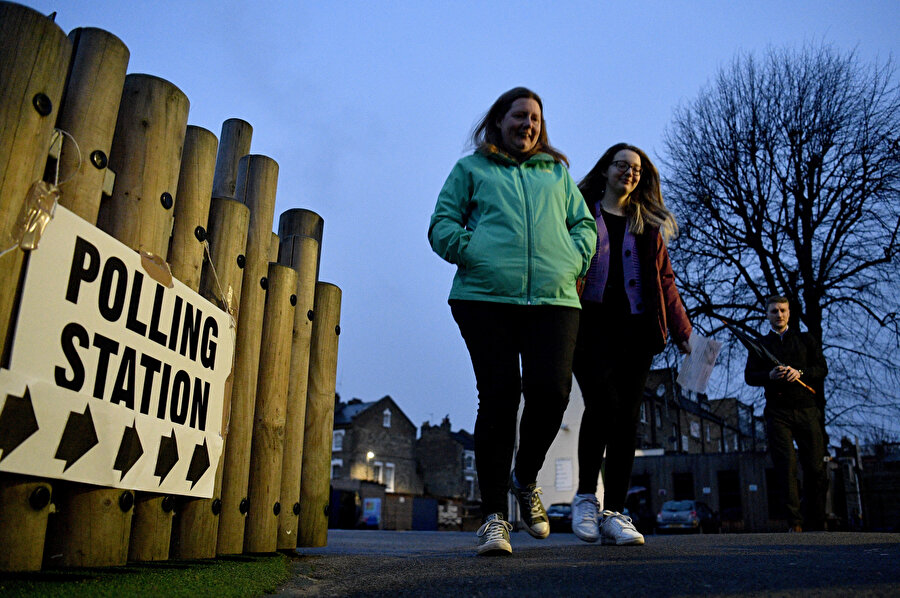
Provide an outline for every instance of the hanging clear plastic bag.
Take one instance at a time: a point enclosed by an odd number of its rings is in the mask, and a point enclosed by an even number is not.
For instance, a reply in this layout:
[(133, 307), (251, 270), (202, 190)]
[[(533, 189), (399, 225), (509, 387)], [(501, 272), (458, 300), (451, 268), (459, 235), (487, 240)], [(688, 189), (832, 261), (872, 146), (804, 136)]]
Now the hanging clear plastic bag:
[(24, 200), (15, 226), (12, 232), (10, 242), (24, 250), (29, 251), (37, 248), (44, 230), (53, 217), (60, 194), (59, 187), (55, 184), (44, 181), (36, 181), (29, 189)]

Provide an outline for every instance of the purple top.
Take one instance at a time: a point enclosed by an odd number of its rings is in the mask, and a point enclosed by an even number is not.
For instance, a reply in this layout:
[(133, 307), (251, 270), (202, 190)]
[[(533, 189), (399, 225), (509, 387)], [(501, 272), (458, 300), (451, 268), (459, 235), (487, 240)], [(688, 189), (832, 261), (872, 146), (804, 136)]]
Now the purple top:
[[(602, 303), (610, 273), (610, 236), (598, 201), (595, 207), (597, 230), (597, 248), (586, 275), (584, 290), (582, 296), (582, 300), (592, 301)], [(636, 239), (626, 225), (621, 248), (621, 254), (624, 289), (630, 309), (630, 314), (642, 314), (645, 310), (642, 293), (640, 263), (636, 245)]]

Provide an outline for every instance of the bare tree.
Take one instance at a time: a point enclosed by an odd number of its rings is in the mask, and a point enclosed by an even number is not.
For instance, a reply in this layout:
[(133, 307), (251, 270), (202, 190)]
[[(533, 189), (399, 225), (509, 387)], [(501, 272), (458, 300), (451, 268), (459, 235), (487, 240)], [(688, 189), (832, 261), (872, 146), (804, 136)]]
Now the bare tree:
[(751, 54), (739, 56), (690, 102), (678, 108), (666, 133), (667, 162), (665, 192), (681, 223), (681, 235), (672, 245), (673, 260), (678, 264), (679, 283), (694, 322), (727, 344), (719, 361), (725, 366), (710, 394), (749, 397), (759, 406), (762, 394), (744, 387), (742, 373), (747, 353), (722, 330), (714, 315), (726, 316), (751, 332), (764, 332), (762, 304), (767, 295), (779, 293), (792, 298), (792, 315), (823, 344), (830, 371), (826, 384), (826, 420), (834, 433), (867, 435), (891, 422), (895, 436), (900, 428), (900, 288), (897, 259), (900, 243), (900, 94), (892, 62), (864, 64), (854, 52), (842, 53), (827, 45), (796, 50), (772, 50), (760, 59)]

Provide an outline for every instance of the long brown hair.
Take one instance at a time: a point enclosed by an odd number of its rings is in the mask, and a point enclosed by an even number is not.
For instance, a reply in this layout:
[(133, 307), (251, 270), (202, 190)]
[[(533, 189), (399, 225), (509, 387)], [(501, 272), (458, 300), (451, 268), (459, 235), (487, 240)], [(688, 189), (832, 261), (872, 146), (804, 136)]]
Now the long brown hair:
[(534, 92), (524, 87), (516, 87), (502, 94), (494, 103), (473, 130), (471, 138), (472, 146), (482, 153), (490, 153), (497, 150), (506, 151), (502, 141), (502, 134), (497, 123), (502, 120), (517, 99), (526, 98), (535, 100), (541, 108), (541, 124), (539, 136), (536, 144), (528, 155), (543, 152), (552, 156), (558, 162), (563, 162), (567, 167), (569, 163), (566, 156), (549, 143), (544, 116), (543, 104), (539, 96)]
[(638, 184), (626, 200), (625, 210), (629, 225), (629, 231), (635, 234), (642, 234), (647, 226), (658, 228), (663, 237), (667, 241), (677, 235), (678, 227), (674, 216), (665, 205), (662, 195), (658, 170), (643, 150), (626, 143), (617, 143), (605, 151), (599, 160), (586, 176), (579, 182), (578, 186), (592, 212), (594, 204), (603, 197), (607, 182), (606, 173), (616, 154), (622, 150), (629, 150), (639, 155), (641, 160), (641, 173)]

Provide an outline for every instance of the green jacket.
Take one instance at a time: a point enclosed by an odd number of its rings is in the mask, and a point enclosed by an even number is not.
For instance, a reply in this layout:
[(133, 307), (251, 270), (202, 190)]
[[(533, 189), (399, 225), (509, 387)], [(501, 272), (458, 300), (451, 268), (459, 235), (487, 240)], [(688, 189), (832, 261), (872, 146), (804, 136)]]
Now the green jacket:
[(430, 223), (428, 237), (434, 251), (445, 260), (458, 266), (449, 299), (487, 301), (526, 305), (551, 305), (581, 307), (574, 282), (586, 273), (596, 246), (596, 223), (567, 169), (547, 154), (539, 153), (520, 164), (503, 154), (476, 153), (458, 160), (440, 192)]

